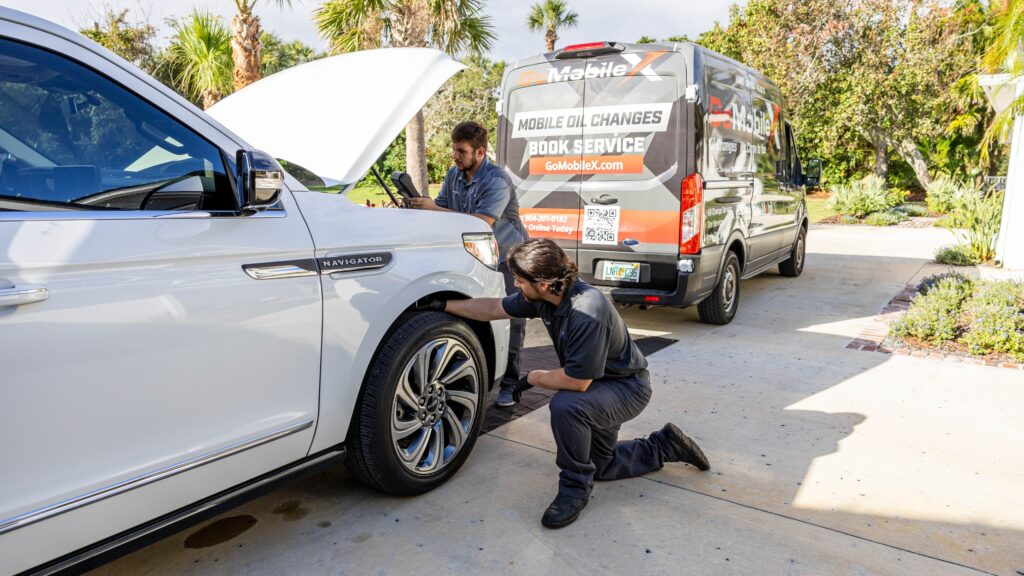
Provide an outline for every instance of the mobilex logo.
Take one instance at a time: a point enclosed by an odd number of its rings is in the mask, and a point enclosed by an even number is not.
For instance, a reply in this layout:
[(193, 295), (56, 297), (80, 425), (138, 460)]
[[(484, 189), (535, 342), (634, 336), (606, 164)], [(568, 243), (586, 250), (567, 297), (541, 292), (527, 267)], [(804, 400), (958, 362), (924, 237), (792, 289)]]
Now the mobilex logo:
[(640, 75), (650, 80), (657, 81), (662, 79), (649, 67), (652, 63), (668, 52), (666, 51), (648, 52), (643, 58), (638, 54), (625, 54), (621, 56), (621, 60), (611, 60), (599, 63), (569, 64), (560, 68), (556, 67), (549, 68), (546, 73), (536, 70), (525, 70), (520, 72), (518, 86), (525, 86), (556, 82), (577, 80), (635, 76)]

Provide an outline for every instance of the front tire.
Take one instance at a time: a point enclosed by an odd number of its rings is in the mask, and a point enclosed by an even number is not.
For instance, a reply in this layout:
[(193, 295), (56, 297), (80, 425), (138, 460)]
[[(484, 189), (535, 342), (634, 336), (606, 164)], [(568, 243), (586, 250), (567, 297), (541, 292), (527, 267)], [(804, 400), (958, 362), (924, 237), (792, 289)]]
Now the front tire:
[(479, 340), (466, 324), (447, 314), (432, 312), (416, 314), (389, 334), (370, 365), (349, 431), (347, 466), (359, 480), (371, 486), (396, 495), (414, 495), (426, 492), (444, 483), (463, 465), (474, 445), (483, 421), (485, 406), (487, 365)]
[(788, 277), (797, 277), (801, 275), (804, 267), (806, 251), (806, 229), (801, 226), (793, 246), (790, 258), (779, 264), (779, 270), (781, 275)]
[(724, 325), (731, 322), (737, 312), (740, 290), (740, 269), (739, 260), (735, 252), (729, 250), (726, 256), (721, 275), (711, 295), (698, 304), (698, 312), (701, 321), (708, 324)]

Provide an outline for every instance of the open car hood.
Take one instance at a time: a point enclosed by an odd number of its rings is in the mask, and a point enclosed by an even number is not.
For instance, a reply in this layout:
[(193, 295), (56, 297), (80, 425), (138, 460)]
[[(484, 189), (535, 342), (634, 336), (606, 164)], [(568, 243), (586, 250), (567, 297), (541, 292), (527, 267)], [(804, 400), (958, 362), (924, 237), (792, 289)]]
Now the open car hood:
[(254, 147), (311, 171), (325, 180), (348, 185), (361, 179), (414, 115), (445, 82), (465, 67), (441, 51), (424, 48), (389, 48), (338, 55), (303, 64), (268, 76), (228, 96), (205, 111)]

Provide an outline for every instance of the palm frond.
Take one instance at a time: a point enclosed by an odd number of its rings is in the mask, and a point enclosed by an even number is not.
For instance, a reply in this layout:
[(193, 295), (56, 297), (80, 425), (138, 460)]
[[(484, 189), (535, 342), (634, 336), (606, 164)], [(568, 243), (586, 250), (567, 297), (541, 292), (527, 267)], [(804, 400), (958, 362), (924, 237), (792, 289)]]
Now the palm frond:
[(172, 22), (173, 37), (170, 44), (168, 65), (173, 68), (172, 77), (177, 87), (193, 100), (198, 100), (204, 93), (213, 92), (223, 95), (232, 92), (232, 81), (231, 32), (220, 18), (209, 12), (194, 10), (192, 14), (184, 19)]

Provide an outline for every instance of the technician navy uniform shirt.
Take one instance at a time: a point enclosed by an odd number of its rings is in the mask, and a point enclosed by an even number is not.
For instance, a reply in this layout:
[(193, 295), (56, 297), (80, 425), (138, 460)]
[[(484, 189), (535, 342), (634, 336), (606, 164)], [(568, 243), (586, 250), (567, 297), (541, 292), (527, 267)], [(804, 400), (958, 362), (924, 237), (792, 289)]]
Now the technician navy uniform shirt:
[(516, 318), (542, 318), (553, 342), (560, 362), (568, 376), (582, 380), (591, 380), (628, 377), (644, 371), (648, 365), (646, 359), (632, 340), (622, 319), (607, 298), (597, 288), (577, 279), (568, 289), (562, 301), (557, 307), (547, 302), (535, 303), (528, 301), (520, 291), (503, 298), (502, 305), (507, 314)]
[(446, 175), (438, 196), (435, 201), (437, 205), (452, 210), (468, 214), (482, 214), (495, 219), (492, 229), (499, 247), (500, 261), (504, 262), (511, 247), (527, 239), (527, 232), (520, 219), (518, 201), (508, 177), (500, 167), (491, 162), (485, 157), (471, 182), (467, 182), (465, 175), (455, 167), (450, 168)]

